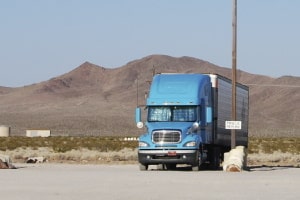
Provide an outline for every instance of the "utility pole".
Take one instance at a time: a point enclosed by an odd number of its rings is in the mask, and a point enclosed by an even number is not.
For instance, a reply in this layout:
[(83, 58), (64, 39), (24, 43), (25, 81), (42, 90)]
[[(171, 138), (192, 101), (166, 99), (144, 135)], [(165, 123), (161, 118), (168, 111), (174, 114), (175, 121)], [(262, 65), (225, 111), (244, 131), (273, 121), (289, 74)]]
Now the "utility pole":
[[(236, 76), (237, 50), (237, 0), (233, 0), (233, 4), (232, 23), (232, 30), (233, 34), (232, 43), (232, 121), (236, 121)], [(231, 149), (235, 148), (236, 144), (236, 131), (235, 129), (231, 129)]]

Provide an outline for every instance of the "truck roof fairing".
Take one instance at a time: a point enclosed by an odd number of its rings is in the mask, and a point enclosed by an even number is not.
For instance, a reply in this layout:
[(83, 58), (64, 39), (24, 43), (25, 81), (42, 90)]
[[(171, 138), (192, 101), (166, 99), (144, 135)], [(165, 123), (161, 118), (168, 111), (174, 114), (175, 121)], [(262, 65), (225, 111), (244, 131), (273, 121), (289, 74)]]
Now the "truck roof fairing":
[(154, 76), (151, 86), (150, 91), (149, 97), (147, 99), (147, 106), (156, 105), (200, 105), (200, 101), (202, 100), (198, 98), (201, 96), (201, 92), (203, 92), (202, 88), (207, 84), (204, 84), (210, 82), (209, 76), (201, 74), (159, 74)]

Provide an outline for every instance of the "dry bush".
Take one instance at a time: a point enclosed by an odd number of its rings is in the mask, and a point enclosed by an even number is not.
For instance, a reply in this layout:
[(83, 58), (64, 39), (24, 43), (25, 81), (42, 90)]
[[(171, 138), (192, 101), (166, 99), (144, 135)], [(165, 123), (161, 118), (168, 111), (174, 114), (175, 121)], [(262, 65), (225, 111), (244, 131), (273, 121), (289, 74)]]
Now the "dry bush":
[(5, 150), (13, 150), (19, 147), (25, 147), (23, 148), (30, 147), (34, 149), (41, 147), (48, 147), (52, 149), (57, 152), (65, 152), (70, 151), (74, 149), (76, 150), (84, 148), (91, 150), (95, 150), (103, 152), (112, 151), (118, 151), (124, 148), (131, 148), (133, 149), (137, 147), (137, 141), (122, 141), (123, 137), (75, 137), (56, 136), (54, 137), (50, 137), (46, 138), (36, 137), (32, 138), (24, 137), (6, 137), (0, 138), (0, 150), (4, 151)]
[(271, 154), (263, 153), (257, 153), (249, 154), (248, 157), (248, 165), (262, 165), (281, 166), (289, 166), (300, 167), (300, 154), (296, 154), (290, 153), (289, 152), (285, 153), (278, 151), (276, 151)]
[(300, 138), (295, 138), (297, 137), (291, 138), (288, 137), (284, 138), (280, 137), (268, 138), (264, 138), (252, 137), (250, 138), (249, 139), (249, 144), (248, 151), (250, 154), (257, 153), (264, 153), (271, 154), (274, 152), (278, 151), (284, 153), (300, 154)]
[(47, 147), (41, 147), (36, 149), (28, 148), (19, 148), (12, 150), (0, 151), (1, 154), (9, 155), (13, 162), (21, 163), (25, 162), (28, 157), (38, 157), (43, 156), (48, 162), (63, 163), (94, 163), (98, 164), (109, 163), (133, 163), (137, 161), (137, 149), (125, 148), (118, 151), (113, 151), (103, 152), (95, 150), (91, 150), (83, 148), (84, 149), (73, 150), (75, 149), (65, 152), (56, 152), (52, 149)]

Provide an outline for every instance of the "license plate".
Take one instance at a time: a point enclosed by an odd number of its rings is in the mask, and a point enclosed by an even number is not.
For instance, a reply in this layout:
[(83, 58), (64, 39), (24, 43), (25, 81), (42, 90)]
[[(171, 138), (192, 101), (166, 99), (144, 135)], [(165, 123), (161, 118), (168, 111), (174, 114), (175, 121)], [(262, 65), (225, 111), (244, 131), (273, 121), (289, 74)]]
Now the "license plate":
[(176, 151), (168, 151), (168, 156), (176, 156), (177, 155)]

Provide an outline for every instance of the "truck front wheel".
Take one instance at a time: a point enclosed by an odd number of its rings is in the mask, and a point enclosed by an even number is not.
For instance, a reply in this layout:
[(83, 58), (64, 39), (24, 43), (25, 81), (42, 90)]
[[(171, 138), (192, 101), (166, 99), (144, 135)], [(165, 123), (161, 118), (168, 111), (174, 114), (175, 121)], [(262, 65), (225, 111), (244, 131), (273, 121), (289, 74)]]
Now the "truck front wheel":
[(197, 154), (197, 158), (195, 163), (196, 164), (192, 165), (192, 171), (199, 171), (200, 169), (201, 164), (202, 166), (201, 154), (199, 151)]

